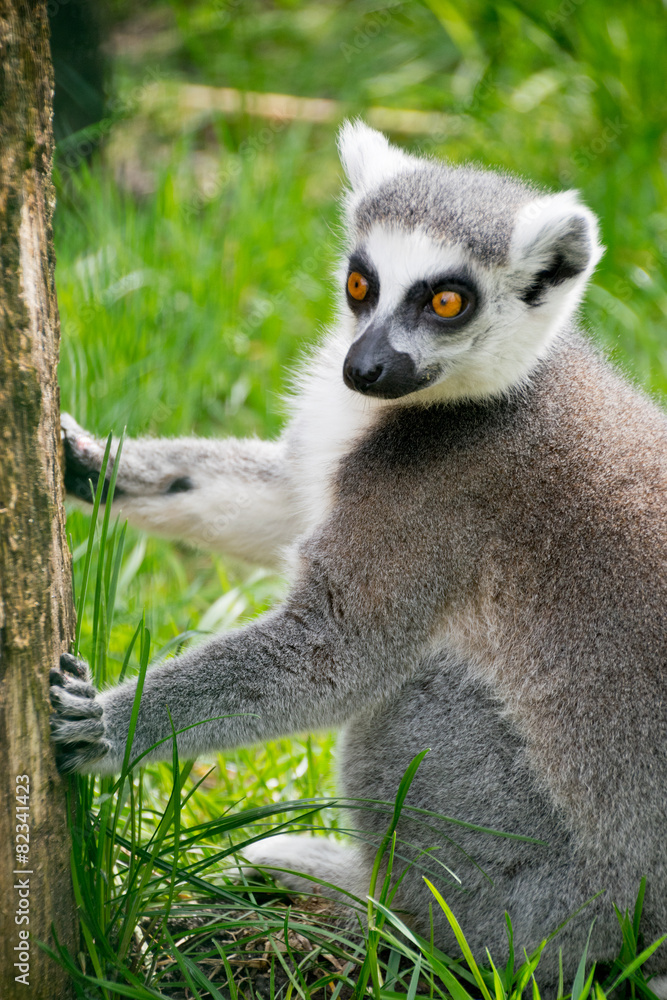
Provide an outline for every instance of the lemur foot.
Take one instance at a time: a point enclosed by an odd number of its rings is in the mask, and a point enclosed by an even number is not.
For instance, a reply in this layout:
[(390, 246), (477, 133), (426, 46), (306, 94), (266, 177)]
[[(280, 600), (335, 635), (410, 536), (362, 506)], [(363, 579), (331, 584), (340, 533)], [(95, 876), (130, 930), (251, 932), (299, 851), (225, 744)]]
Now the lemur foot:
[(86, 772), (91, 764), (103, 757), (110, 751), (111, 745), (105, 737), (105, 726), (102, 718), (103, 709), (98, 699), (98, 692), (92, 684), (89, 670), (85, 662), (66, 652), (60, 656), (60, 668), (50, 670), (50, 697), (54, 712), (50, 722), (52, 738), (56, 746), (56, 761), (60, 773)]
[[(64, 480), (66, 492), (77, 499), (92, 503), (93, 497), (91, 486), (96, 490), (104, 454), (104, 445), (96, 439), (79, 425), (69, 413), (61, 413), (61, 435), (65, 459)], [(111, 469), (109, 467), (102, 494), (102, 502), (106, 500)], [(116, 495), (123, 491), (116, 487)]]

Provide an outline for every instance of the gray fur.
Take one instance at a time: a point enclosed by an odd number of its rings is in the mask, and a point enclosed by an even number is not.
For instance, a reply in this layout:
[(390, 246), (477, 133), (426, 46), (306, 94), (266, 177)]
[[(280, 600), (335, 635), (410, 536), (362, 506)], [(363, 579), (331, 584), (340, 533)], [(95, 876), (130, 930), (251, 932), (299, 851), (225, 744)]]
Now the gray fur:
[[(562, 945), (566, 984), (571, 984), (593, 915), (597, 916), (589, 957), (604, 962), (616, 954), (621, 937), (612, 905), (632, 907), (642, 875), (648, 876), (643, 932), (648, 942), (667, 931), (667, 671), (665, 667), (667, 598), (667, 422), (663, 414), (598, 357), (568, 320), (576, 304), (575, 291), (594, 264), (595, 232), (588, 215), (549, 203), (534, 232), (513, 217), (526, 189), (492, 175), (425, 166), (381, 180), (374, 196), (363, 189), (367, 160), (383, 145), (374, 133), (364, 159), (348, 148), (343, 155), (362, 194), (349, 207), (352, 248), (376, 225), (393, 219), (408, 232), (431, 227), (430, 237), (463, 249), (496, 294), (498, 324), (510, 350), (520, 324), (549, 322), (545, 350), (502, 391), (451, 398), (445, 366), (441, 386), (358, 410), (363, 419), (341, 452), (337, 423), (347, 411), (322, 415), (336, 446), (307, 433), (317, 411), (301, 409), (279, 445), (257, 443), (127, 442), (119, 477), (130, 517), (162, 530), (172, 506), (189, 497), (190, 511), (214, 510), (213, 493), (197, 507), (203, 468), (211, 470), (226, 504), (237, 489), (269, 490), (280, 502), (256, 507), (268, 520), (256, 526), (268, 557), (296, 536), (292, 590), (282, 606), (241, 629), (215, 638), (147, 672), (132, 756), (172, 733), (167, 708), (177, 730), (202, 722), (177, 737), (183, 758), (324, 726), (341, 726), (341, 790), (351, 797), (391, 800), (412, 756), (430, 746), (406, 804), (542, 842), (494, 837), (443, 819), (420, 824), (408, 808), (399, 827), (401, 863), (419, 858), (401, 885), (395, 905), (421, 933), (428, 934), (427, 871), (453, 908), (479, 960), (504, 961), (504, 910), (512, 915), (518, 953), (530, 950), (598, 890), (606, 893), (568, 926), (546, 952), (537, 977), (546, 997), (555, 991), (558, 947)], [(64, 675), (53, 688), (55, 738), (63, 769), (112, 773), (122, 761), (135, 689), (134, 680), (95, 696)], [(306, 871), (364, 897), (374, 848), (387, 816), (361, 811), (353, 819), (369, 840), (343, 858), (336, 844), (322, 861), (323, 846), (284, 842), (272, 858), (270, 840), (252, 852), (251, 863)], [(326, 450), (337, 457), (320, 495), (303, 482)], [(533, 303), (522, 300), (516, 260), (528, 275), (547, 274)], [(453, 952), (455, 944), (436, 905), (436, 944)], [(573, 269), (547, 266), (554, 246), (579, 264)], [(370, 319), (347, 316), (341, 323), (357, 339)], [(87, 444), (77, 458), (99, 468), (99, 445)], [(170, 477), (189, 477), (193, 490), (169, 495)], [(651, 961), (653, 971), (667, 973), (667, 955), (660, 949)], [(147, 759), (171, 759), (169, 739)], [(435, 212), (439, 189), (450, 215)], [(349, 391), (343, 405), (355, 408), (359, 394)], [(233, 521), (220, 542), (233, 545)], [(337, 350), (322, 353), (324, 369)], [(319, 496), (316, 517), (307, 504)], [(330, 376), (337, 393), (340, 368)]]
[(537, 189), (508, 175), (469, 168), (451, 167), (437, 161), (426, 161), (423, 170), (401, 173), (364, 198), (355, 212), (358, 236), (366, 235), (378, 221), (401, 228), (418, 228), (437, 240), (466, 246), (482, 264), (495, 265), (506, 262), (513, 225), (518, 209), (540, 193)]
[[(285, 466), (285, 444), (254, 439), (217, 441), (198, 438), (145, 438), (125, 440), (117, 480), (117, 507), (136, 526), (167, 537), (184, 539), (208, 549), (220, 549), (229, 554), (268, 566), (280, 565), (282, 551), (295, 537), (301, 525)], [(100, 469), (106, 442), (94, 439), (68, 414), (62, 414), (62, 427), (67, 462), (82, 472), (68, 484), (70, 499), (91, 502), (86, 470), (96, 474)], [(117, 440), (112, 447), (107, 479), (110, 475), (117, 447)], [(183, 486), (186, 480), (189, 489), (174, 489), (174, 485)]]

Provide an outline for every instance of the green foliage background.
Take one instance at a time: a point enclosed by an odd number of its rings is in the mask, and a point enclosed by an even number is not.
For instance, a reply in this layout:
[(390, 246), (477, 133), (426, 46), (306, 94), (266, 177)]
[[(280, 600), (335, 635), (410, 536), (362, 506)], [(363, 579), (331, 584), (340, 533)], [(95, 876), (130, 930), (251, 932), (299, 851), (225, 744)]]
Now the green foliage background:
[[(284, 421), (283, 395), (306, 349), (332, 318), (334, 298), (330, 276), (337, 253), (341, 175), (335, 151), (335, 123), (273, 122), (193, 108), (193, 86), (333, 98), (340, 118), (380, 107), (443, 114), (436, 131), (391, 137), (417, 151), (517, 172), (549, 188), (576, 187), (600, 217), (607, 250), (587, 296), (583, 317), (593, 336), (646, 389), (662, 398), (667, 391), (667, 207), (664, 54), (667, 50), (667, 13), (660, 0), (548, 0), (543, 6), (525, 2), (337, 0), (226, 0), (136, 4), (114, 0), (104, 17), (112, 70), (107, 117), (97, 126), (62, 143), (58, 154), (57, 281), (63, 336), (60, 376), (63, 407), (93, 432), (138, 434), (277, 435)], [(175, 642), (187, 629), (229, 627), (267, 608), (282, 592), (282, 582), (270, 575), (129, 530), (108, 654), (113, 675), (144, 608), (156, 647)], [(187, 804), (195, 821), (216, 815), (245, 795), (245, 805), (326, 792), (331, 788), (332, 738), (324, 735), (225, 756), (217, 774)], [(68, 519), (79, 580), (88, 520), (74, 511)], [(89, 614), (83, 632), (83, 653), (90, 652)], [(159, 799), (162, 777), (158, 768), (153, 786)]]

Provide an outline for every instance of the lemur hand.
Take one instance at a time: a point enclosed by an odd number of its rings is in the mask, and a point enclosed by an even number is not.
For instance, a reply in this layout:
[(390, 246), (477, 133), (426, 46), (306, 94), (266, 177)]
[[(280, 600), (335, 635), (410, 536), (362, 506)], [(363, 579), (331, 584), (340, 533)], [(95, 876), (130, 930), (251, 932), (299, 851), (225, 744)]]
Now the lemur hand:
[(95, 769), (92, 764), (108, 754), (112, 744), (105, 737), (105, 725), (103, 717), (103, 708), (97, 691), (92, 684), (89, 670), (85, 662), (65, 652), (60, 659), (60, 668), (50, 670), (50, 695), (54, 713), (50, 721), (52, 738), (56, 746), (56, 759), (58, 768), (62, 773), (91, 771)]
[[(64, 454), (64, 468), (63, 475), (66, 492), (77, 499), (89, 502), (93, 501), (90, 482), (96, 490), (105, 449), (103, 444), (85, 430), (67, 413), (61, 413), (61, 432)], [(106, 499), (106, 486), (101, 499)]]

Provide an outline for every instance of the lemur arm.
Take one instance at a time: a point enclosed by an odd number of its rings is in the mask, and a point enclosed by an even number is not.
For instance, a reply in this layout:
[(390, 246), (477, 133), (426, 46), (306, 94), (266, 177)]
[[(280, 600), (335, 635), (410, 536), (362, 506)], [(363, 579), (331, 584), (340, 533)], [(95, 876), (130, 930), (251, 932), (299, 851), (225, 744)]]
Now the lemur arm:
[[(187, 540), (210, 550), (217, 550), (269, 567), (279, 566), (281, 553), (303, 529), (297, 506), (293, 500), (289, 470), (283, 441), (271, 442), (255, 439), (146, 438), (125, 440), (122, 450), (113, 507), (133, 525), (154, 534)], [(86, 503), (91, 501), (90, 479), (96, 485), (106, 444), (87, 433), (67, 414), (62, 415), (62, 425), (65, 456), (65, 484), (69, 498)], [(117, 442), (113, 443), (111, 458), (115, 456)]]
[[(283, 606), (239, 630), (219, 636), (146, 672), (132, 751), (133, 760), (161, 739), (162, 744), (148, 755), (147, 760), (172, 759), (171, 720), (176, 731), (195, 726), (177, 736), (180, 757), (191, 758), (203, 752), (249, 744), (287, 734), (340, 724), (403, 683), (415, 665), (415, 628), (422, 624), (401, 614), (398, 606), (389, 607), (389, 614), (378, 621), (352, 587), (333, 585), (326, 571), (311, 564)], [(61, 771), (115, 773), (121, 768), (136, 689), (135, 679), (99, 694), (90, 684), (85, 665), (66, 654), (61, 661), (61, 670), (51, 670), (51, 695), (55, 713), (50, 724)]]

